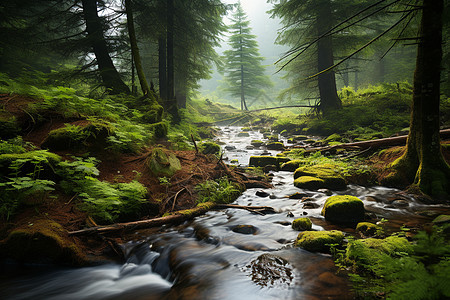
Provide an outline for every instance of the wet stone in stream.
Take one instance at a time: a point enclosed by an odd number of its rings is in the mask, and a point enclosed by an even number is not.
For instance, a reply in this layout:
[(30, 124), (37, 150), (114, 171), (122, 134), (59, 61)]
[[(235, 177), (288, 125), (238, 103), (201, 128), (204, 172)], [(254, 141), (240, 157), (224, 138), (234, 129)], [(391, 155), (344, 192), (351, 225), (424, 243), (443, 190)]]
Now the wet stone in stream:
[(252, 281), (259, 285), (263, 287), (268, 287), (272, 286), (283, 287), (288, 288), (294, 278), (292, 266), (288, 262), (288, 261), (278, 256), (270, 254), (261, 254), (257, 259), (253, 260), (250, 264), (246, 266), (246, 269), (251, 272), (251, 277)]

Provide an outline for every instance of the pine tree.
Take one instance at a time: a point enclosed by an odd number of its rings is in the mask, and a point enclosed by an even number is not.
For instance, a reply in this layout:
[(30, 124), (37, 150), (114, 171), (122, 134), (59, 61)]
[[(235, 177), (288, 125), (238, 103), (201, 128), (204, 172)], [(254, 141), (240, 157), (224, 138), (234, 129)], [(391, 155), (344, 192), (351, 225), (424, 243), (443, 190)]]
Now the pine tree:
[(268, 76), (264, 75), (265, 67), (260, 63), (264, 60), (260, 55), (258, 49), (258, 45), (255, 39), (257, 37), (251, 34), (251, 29), (245, 13), (242, 8), (240, 2), (238, 2), (235, 13), (232, 16), (232, 25), (230, 25), (230, 31), (231, 35), (229, 39), (229, 44), (232, 48), (224, 52), (225, 65), (223, 70), (226, 84), (225, 90), (233, 96), (241, 98), (241, 110), (248, 110), (246, 102), (246, 97), (257, 97), (260, 93), (262, 87), (270, 87), (272, 84)]

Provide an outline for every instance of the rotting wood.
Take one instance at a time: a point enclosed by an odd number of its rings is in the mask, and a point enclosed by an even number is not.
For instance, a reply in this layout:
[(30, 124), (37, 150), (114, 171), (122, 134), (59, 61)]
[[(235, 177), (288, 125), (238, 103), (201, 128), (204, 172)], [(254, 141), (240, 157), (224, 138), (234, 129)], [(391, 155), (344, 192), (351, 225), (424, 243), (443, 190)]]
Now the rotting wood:
[(99, 226), (68, 232), (69, 235), (84, 235), (95, 234), (112, 233), (120, 231), (128, 231), (156, 227), (168, 224), (180, 223), (181, 222), (192, 219), (203, 214), (212, 209), (241, 209), (260, 214), (273, 213), (275, 212), (274, 208), (267, 206), (244, 206), (229, 204), (215, 204), (208, 207), (198, 207), (191, 209), (175, 212), (170, 215), (152, 219), (124, 223), (120, 223), (104, 226)]
[[(405, 145), (408, 136), (404, 135), (402, 136), (392, 137), (373, 140), (348, 143), (338, 145), (310, 148), (295, 146), (291, 148), (305, 148), (306, 152), (325, 151), (340, 148), (348, 149), (351, 148), (367, 149), (370, 148), (374, 149), (384, 147), (400, 145)], [(450, 138), (450, 129), (446, 129), (440, 131), (441, 139)]]

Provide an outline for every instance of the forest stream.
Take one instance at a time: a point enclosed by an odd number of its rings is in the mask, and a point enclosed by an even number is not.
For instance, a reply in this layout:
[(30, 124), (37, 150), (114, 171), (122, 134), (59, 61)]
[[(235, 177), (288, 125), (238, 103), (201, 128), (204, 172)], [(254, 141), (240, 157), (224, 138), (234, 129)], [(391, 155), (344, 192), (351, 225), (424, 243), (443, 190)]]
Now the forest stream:
[[(277, 213), (261, 215), (246, 210), (232, 209), (211, 211), (193, 220), (177, 226), (165, 226), (157, 232), (146, 230), (136, 231), (128, 237), (129, 242), (122, 246), (127, 256), (124, 265), (109, 263), (77, 269), (50, 268), (46, 266), (9, 267), (0, 273), (2, 299), (144, 299), (353, 299), (350, 286), (344, 275), (337, 275), (337, 269), (330, 255), (314, 253), (291, 246), (299, 233), (290, 227), (293, 220), (301, 216), (307, 216), (313, 221), (313, 230), (338, 229), (350, 234), (354, 233), (354, 229), (330, 224), (320, 214), (323, 204), (330, 194), (328, 190), (317, 191), (301, 190), (293, 186), (293, 173), (281, 171), (273, 172), (272, 189), (247, 189), (234, 203), (245, 206), (271, 206)], [(390, 220), (390, 224), (402, 224), (423, 218), (415, 212), (422, 210), (434, 210), (439, 208), (420, 204), (411, 198), (407, 207), (387, 206), (388, 200), (400, 191), (392, 188), (349, 185), (347, 189), (337, 193), (356, 196), (363, 201), (367, 212)], [(224, 143), (224, 159), (226, 163), (244, 166), (248, 164), (250, 156), (266, 154), (274, 155), (278, 152), (250, 146), (251, 140), (264, 140), (261, 133), (252, 130), (249, 137), (237, 137), (240, 127), (222, 127), (217, 139)], [(303, 193), (309, 198), (308, 203), (287, 197), (298, 192)]]

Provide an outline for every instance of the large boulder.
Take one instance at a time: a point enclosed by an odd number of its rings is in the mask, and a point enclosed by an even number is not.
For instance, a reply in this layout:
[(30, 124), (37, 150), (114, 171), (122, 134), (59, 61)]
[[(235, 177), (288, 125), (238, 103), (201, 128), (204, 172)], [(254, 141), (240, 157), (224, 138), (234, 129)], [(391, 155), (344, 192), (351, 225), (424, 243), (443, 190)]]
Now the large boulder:
[(282, 172), (283, 171), (288, 171), (293, 172), (299, 168), (303, 163), (303, 162), (304, 161), (295, 159), (296, 160), (293, 160), (283, 163), (280, 168)]
[(295, 246), (300, 247), (306, 250), (313, 252), (328, 252), (331, 244), (340, 244), (343, 242), (344, 234), (340, 231), (334, 230), (329, 231), (306, 231), (299, 233), (299, 234), (295, 242)]
[(114, 130), (114, 127), (105, 121), (99, 121), (101, 120), (93, 121), (81, 120), (68, 124), (64, 127), (53, 130), (49, 132), (41, 147), (49, 149), (53, 151), (79, 149), (100, 147), (98, 148), (105, 148), (106, 138), (112, 134)]
[(289, 158), (285, 157), (265, 156), (251, 156), (249, 161), (249, 165), (251, 166), (258, 167), (264, 167), (272, 165), (279, 169), (280, 165), (290, 160)]
[(181, 164), (178, 158), (171, 152), (161, 147), (153, 148), (151, 154), (147, 160), (147, 164), (151, 171), (155, 176), (162, 177), (172, 177), (177, 171), (181, 169)]
[(362, 201), (358, 198), (353, 196), (345, 195), (336, 195), (328, 198), (326, 201), (322, 210), (322, 214), (328, 222), (329, 221), (339, 223), (357, 223), (363, 220), (365, 215), (364, 205)]
[(267, 142), (266, 146), (268, 150), (284, 150), (285, 148), (284, 144), (282, 142), (274, 141), (273, 141), (268, 143)]
[(11, 231), (5, 240), (0, 243), (0, 254), (2, 258), (8, 258), (13, 259), (19, 262), (30, 263), (57, 263), (71, 265), (80, 265), (84, 264), (88, 261), (83, 253), (68, 235), (66, 230), (59, 224), (53, 221), (46, 219), (37, 219), (31, 221), (27, 224), (19, 227)]
[(294, 186), (298, 188), (312, 190), (316, 190), (327, 187), (326, 186), (324, 180), (316, 177), (308, 176), (303, 176), (296, 178), (294, 181)]
[(302, 166), (295, 170), (294, 179), (303, 176), (309, 176), (316, 177), (322, 179), (325, 183), (324, 187), (329, 189), (336, 190), (342, 190), (346, 188), (346, 182), (344, 178), (340, 173), (340, 170), (335, 166), (331, 164), (317, 164), (319, 165), (306, 166)]
[(204, 154), (219, 154), (221, 150), (221, 147), (217, 144), (213, 142), (200, 142), (198, 146), (199, 150)]

